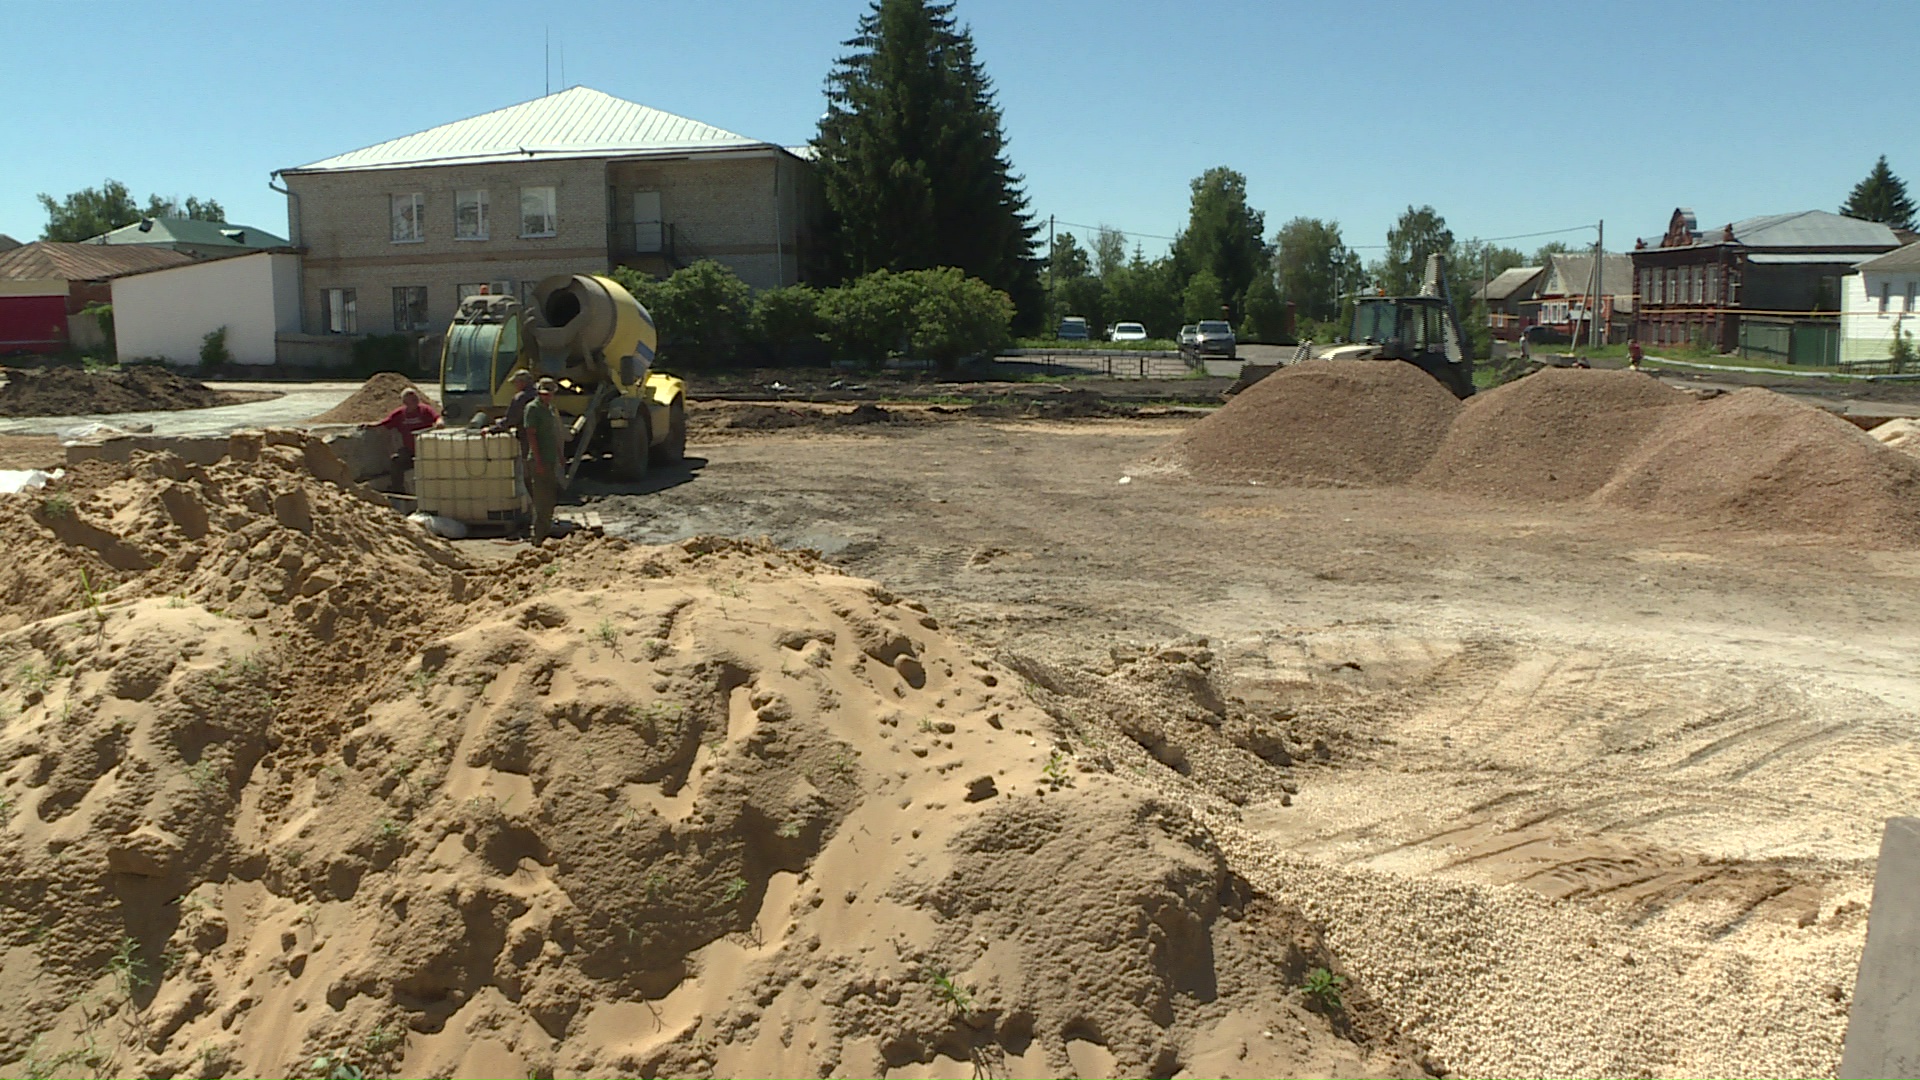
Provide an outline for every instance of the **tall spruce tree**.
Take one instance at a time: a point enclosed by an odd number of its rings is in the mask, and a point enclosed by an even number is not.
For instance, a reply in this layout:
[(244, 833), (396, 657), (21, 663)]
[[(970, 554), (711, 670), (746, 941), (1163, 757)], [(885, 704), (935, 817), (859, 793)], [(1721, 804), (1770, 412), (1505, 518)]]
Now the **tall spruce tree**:
[(1853, 188), (1846, 202), (1838, 211), (1845, 216), (1882, 223), (1898, 228), (1913, 229), (1916, 209), (1908, 195), (1905, 183), (1889, 169), (1886, 157), (1882, 155), (1868, 175)]
[(1008, 293), (1018, 306), (1017, 327), (1031, 330), (1043, 316), (1044, 304), (1027, 199), (1006, 155), (1000, 115), (990, 82), (977, 58), (969, 30), (956, 24), (953, 4), (920, 0), (875, 0), (827, 80), (827, 110), (814, 141), (826, 211), (823, 248), (829, 274), (846, 279), (879, 269), (902, 270), (951, 265)]

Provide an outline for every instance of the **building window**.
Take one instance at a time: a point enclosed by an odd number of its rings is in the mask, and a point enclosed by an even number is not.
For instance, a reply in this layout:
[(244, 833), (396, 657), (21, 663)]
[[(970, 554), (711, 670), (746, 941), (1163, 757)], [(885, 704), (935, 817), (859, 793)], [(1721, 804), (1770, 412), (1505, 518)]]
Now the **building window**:
[(1916, 294), (1920, 292), (1920, 283), (1910, 281), (1907, 286), (1904, 311), (1910, 313), (1916, 310)]
[(322, 325), (326, 334), (358, 334), (356, 293), (354, 289), (335, 289), (321, 290), (322, 312)]
[(486, 189), (456, 191), (455, 209), (456, 213), (455, 238), (467, 240), (486, 240), (489, 236), (488, 194)]
[(427, 288), (419, 286), (406, 287), (396, 287), (392, 290), (393, 300), (393, 327), (394, 331), (425, 330), (429, 328), (427, 301)]
[(1891, 286), (1891, 282), (1883, 282), (1878, 304), (1878, 312), (1885, 315), (1889, 310), (1890, 304)]
[(551, 186), (525, 187), (520, 190), (521, 233), (522, 237), (548, 237), (557, 235), (557, 214), (556, 189)]
[(424, 240), (424, 196), (418, 193), (391, 196), (391, 240), (396, 243), (407, 242), (419, 242)]

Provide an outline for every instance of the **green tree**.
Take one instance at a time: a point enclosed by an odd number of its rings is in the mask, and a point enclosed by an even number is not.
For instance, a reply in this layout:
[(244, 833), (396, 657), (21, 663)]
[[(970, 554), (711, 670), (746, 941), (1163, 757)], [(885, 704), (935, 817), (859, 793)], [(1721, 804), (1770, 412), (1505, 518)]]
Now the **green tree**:
[(1048, 271), (1055, 281), (1090, 275), (1093, 269), (1088, 253), (1081, 248), (1071, 233), (1060, 233), (1055, 237), (1048, 261)]
[(1269, 270), (1257, 275), (1248, 287), (1243, 302), (1243, 317), (1237, 333), (1241, 340), (1268, 343), (1281, 343), (1288, 340), (1292, 328), (1287, 325), (1285, 306), (1276, 287), (1273, 272)]
[[(1387, 234), (1387, 252), (1376, 274), (1377, 282), (1387, 295), (1407, 296), (1417, 294), (1422, 283), (1428, 256), (1436, 252), (1445, 256), (1453, 255), (1454, 239), (1444, 220), (1429, 204), (1416, 209), (1410, 205)], [(1449, 266), (1450, 276), (1456, 271)]]
[(1102, 224), (1096, 234), (1093, 250), (1094, 271), (1103, 278), (1127, 265), (1128, 257), (1125, 234)]
[(1544, 267), (1550, 261), (1549, 257), (1554, 254), (1561, 254), (1570, 252), (1571, 246), (1565, 242), (1556, 240), (1547, 242), (1537, 249), (1530, 262), (1523, 264)]
[(1230, 168), (1215, 167), (1190, 182), (1191, 195), (1188, 225), (1173, 242), (1172, 259), (1183, 281), (1204, 273), (1212, 275), (1224, 303), (1238, 316), (1240, 303), (1252, 279), (1268, 266), (1270, 254), (1264, 242), (1264, 214), (1248, 206), (1245, 176)]
[(189, 196), (183, 205), (178, 199), (150, 195), (145, 210), (138, 208), (125, 184), (110, 178), (99, 188), (87, 187), (58, 201), (45, 192), (36, 196), (49, 217), (41, 240), (72, 242), (83, 241), (148, 217), (187, 217), (199, 220), (224, 221), (224, 211), (217, 201)]
[(617, 268), (613, 275), (647, 309), (658, 327), (661, 363), (690, 367), (718, 364), (747, 337), (753, 306), (752, 290), (729, 267), (712, 260), (700, 260), (662, 280), (625, 268)]
[(1275, 238), (1275, 269), (1279, 296), (1284, 301), (1294, 303), (1297, 318), (1322, 322), (1334, 319), (1338, 313), (1340, 294), (1363, 285), (1366, 279), (1363, 265), (1358, 255), (1344, 245), (1338, 222), (1296, 216), (1281, 227)]
[(755, 341), (779, 354), (797, 352), (803, 355), (820, 348), (825, 325), (821, 313), (822, 297), (818, 290), (803, 284), (764, 290), (754, 298), (748, 324), (749, 334)]
[(822, 239), (830, 273), (844, 280), (875, 271), (955, 267), (1014, 297), (1026, 326), (1037, 327), (1044, 308), (1027, 199), (1006, 155), (1000, 112), (989, 80), (977, 59), (970, 31), (956, 24), (952, 4), (925, 0), (874, 0), (827, 80), (827, 109), (814, 140), (825, 211)]
[(1182, 316), (1187, 323), (1228, 318), (1224, 301), (1221, 280), (1209, 270), (1202, 270), (1191, 276), (1182, 292)]
[(1853, 188), (1846, 202), (1839, 211), (1843, 216), (1883, 223), (1896, 228), (1909, 229), (1914, 228), (1915, 206), (1908, 195), (1905, 183), (1889, 169), (1885, 155), (1881, 155), (1869, 174)]
[(1148, 260), (1137, 246), (1130, 261), (1103, 275), (1103, 316), (1109, 321), (1138, 321), (1145, 325), (1151, 337), (1172, 338), (1183, 322), (1184, 298), (1172, 258)]

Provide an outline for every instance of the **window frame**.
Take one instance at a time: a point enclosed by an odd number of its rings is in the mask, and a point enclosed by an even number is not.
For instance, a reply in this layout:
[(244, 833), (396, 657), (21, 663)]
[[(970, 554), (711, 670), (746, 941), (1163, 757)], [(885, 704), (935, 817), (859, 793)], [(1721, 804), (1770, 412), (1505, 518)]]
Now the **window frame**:
[[(466, 189), (454, 189), (454, 229), (453, 238), (457, 241), (485, 241), (490, 239), (490, 199), (489, 190), (486, 186)], [(463, 212), (467, 204), (466, 196), (477, 196), (478, 215), (477, 232), (463, 235)]]
[[(392, 286), (393, 311), (394, 317), (392, 328), (394, 332), (419, 332), (431, 329), (431, 319), (427, 286), (422, 285)], [(403, 303), (410, 307), (416, 298), (417, 293), (419, 319), (402, 321)]]
[(336, 287), (320, 289), (322, 334), (350, 336), (359, 334), (357, 315), (357, 289), (349, 287)]
[[(553, 238), (558, 236), (558, 224), (557, 185), (524, 185), (519, 188), (519, 206), (520, 238), (526, 239)], [(546, 197), (545, 215), (548, 227), (545, 232), (528, 232), (527, 227), (528, 218), (527, 207), (527, 199), (530, 193), (544, 192)]]
[[(426, 238), (425, 220), (425, 200), (423, 192), (412, 192), (401, 194), (389, 194), (390, 242), (395, 244), (412, 243), (424, 243)], [(402, 218), (399, 211), (403, 200), (411, 200), (412, 206), (411, 224), (412, 236), (401, 236), (399, 228)]]

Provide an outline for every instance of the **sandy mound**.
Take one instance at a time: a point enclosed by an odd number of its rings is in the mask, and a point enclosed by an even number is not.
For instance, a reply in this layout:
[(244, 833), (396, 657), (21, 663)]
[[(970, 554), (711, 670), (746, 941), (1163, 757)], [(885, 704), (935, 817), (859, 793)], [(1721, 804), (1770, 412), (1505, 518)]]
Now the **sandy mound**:
[(1398, 362), (1306, 362), (1287, 367), (1238, 394), (1225, 406), (1178, 437), (1165, 453), (1166, 459), (1205, 479), (1295, 485), (1363, 485), (1396, 483), (1409, 479), (1427, 462), (1460, 409), (1460, 403), (1433, 378), (1412, 365)]
[(1908, 418), (1897, 418), (1880, 424), (1869, 430), (1869, 436), (1889, 447), (1916, 456), (1920, 456), (1920, 420)]
[(1856, 542), (1903, 545), (1920, 543), (1920, 460), (1887, 448), (1850, 423), (1826, 411), (1760, 388), (1747, 388), (1671, 414), (1593, 498), (1602, 505), (1680, 516), (1696, 522), (1742, 529), (1796, 531), (1840, 535)]
[(1669, 419), (1669, 409), (1694, 405), (1693, 398), (1638, 372), (1550, 368), (1476, 396), (1468, 401), (1431, 460), (1415, 480), (1421, 485), (1500, 498), (1566, 501), (1584, 498), (1601, 488), (1648, 434)]
[[(1356, 1005), (1314, 1008), (1296, 989), (1313, 967), (1339, 969), (1304, 922), (1245, 887), (1191, 813), (1116, 774), (1111, 756), (1069, 743), (1006, 669), (971, 654), (919, 606), (797, 555), (731, 541), (697, 540), (657, 551), (580, 537), (481, 568), (357, 495), (314, 478), (336, 467), (288, 434), (202, 471), (163, 457), (86, 468), (44, 498), (0, 499), (0, 524), (29, 557), (0, 568), (0, 587), (51, 615), (0, 635), (0, 989), (0, 1069), (151, 1075), (806, 1075), (1415, 1074), (1414, 1058)], [(1116, 671), (1146, 725), (1152, 692), (1176, 695), (1203, 657), (1162, 651)], [(99, 573), (95, 604), (54, 586), (82, 566)], [(1207, 725), (1205, 704), (1157, 722)]]
[(204, 408), (235, 403), (238, 399), (156, 365), (144, 364), (115, 369), (91, 370), (69, 367), (17, 368), (0, 369), (0, 417), (89, 415), (146, 411), (171, 411)]
[(401, 394), (408, 389), (418, 389), (406, 376), (397, 373), (383, 372), (374, 375), (349, 397), (331, 409), (313, 418), (310, 423), (340, 423), (365, 424), (379, 422), (401, 405)]

